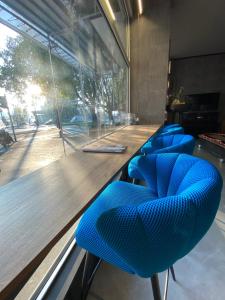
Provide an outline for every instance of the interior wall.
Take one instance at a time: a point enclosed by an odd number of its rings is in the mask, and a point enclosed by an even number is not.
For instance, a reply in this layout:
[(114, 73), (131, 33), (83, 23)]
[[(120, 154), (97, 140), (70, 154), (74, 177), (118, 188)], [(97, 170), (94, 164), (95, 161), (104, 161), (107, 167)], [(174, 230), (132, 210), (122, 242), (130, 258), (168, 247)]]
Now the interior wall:
[(225, 0), (172, 0), (171, 19), (171, 45), (170, 54), (172, 58), (178, 58), (209, 54), (220, 53), (225, 52), (225, 37), (224, 33), (225, 23), (224, 13), (225, 9)]
[(212, 55), (195, 57), (191, 58), (173, 60), (172, 65), (172, 71), (171, 75), (172, 79), (172, 89), (174, 94), (181, 86), (184, 88), (184, 95), (192, 94), (205, 93), (216, 92), (220, 92), (220, 121), (225, 120), (225, 54), (220, 54), (218, 55)]
[(131, 88), (130, 92), (131, 104), (131, 112), (136, 114), (140, 118), (140, 124), (158, 123), (162, 123), (164, 119), (165, 106), (166, 102), (167, 86), (168, 61), (169, 55), (169, 36), (170, 32), (169, 28), (170, 22), (170, 1), (160, 0), (149, 0), (144, 2), (144, 14), (139, 17), (135, 17), (131, 22), (131, 63), (130, 78)]

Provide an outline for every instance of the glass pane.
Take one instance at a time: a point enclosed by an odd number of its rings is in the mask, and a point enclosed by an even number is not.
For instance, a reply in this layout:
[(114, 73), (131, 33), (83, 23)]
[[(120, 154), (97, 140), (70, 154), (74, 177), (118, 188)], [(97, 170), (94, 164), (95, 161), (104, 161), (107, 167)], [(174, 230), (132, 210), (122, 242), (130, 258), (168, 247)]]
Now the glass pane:
[[(88, 5), (91, 1), (70, 2), (64, 1), (68, 16), (68, 23), (74, 25), (65, 27), (63, 31), (58, 32), (54, 32), (54, 40), (62, 39), (67, 40), (70, 36), (70, 41), (69, 50), (74, 58), (73, 69), (73, 75), (68, 79), (73, 87), (69, 99), (63, 98), (59, 99), (60, 106), (60, 116), (62, 123), (63, 134), (68, 144), (76, 148), (92, 140), (112, 131), (126, 123), (127, 109), (127, 104), (128, 70), (120, 50), (106, 21), (99, 8), (97, 2), (93, 1), (92, 5)], [(72, 36), (75, 35), (76, 42), (72, 43)], [(71, 150), (66, 146), (67, 152)], [(60, 91), (56, 92), (61, 95)]]
[(58, 159), (64, 155), (62, 140), (60, 138), (57, 126), (57, 116), (53, 98), (54, 92), (49, 57), (49, 51), (41, 46), (36, 42), (0, 23), (1, 38), (0, 53), (0, 73), (1, 99), (6, 101), (5, 105), (1, 101), (0, 116), (0, 148), (1, 166), (0, 185), (3, 185), (21, 176), (25, 175)]
[(128, 51), (128, 35), (127, 31), (128, 21), (127, 15), (123, 4), (123, 1), (119, 0), (109, 0), (109, 2), (111, 6), (115, 16), (115, 20), (114, 24), (122, 42), (125, 50)]
[(124, 4), (124, 2), (119, 0), (99, 0), (101, 5), (105, 12), (107, 16), (108, 20), (119, 38), (126, 53), (129, 58), (129, 47), (128, 26), (128, 18)]
[[(85, 144), (126, 124), (128, 107), (128, 68), (112, 32), (96, 1), (92, 0), (82, 0), (41, 1), (24, 1), (1, 1), (0, 24), (1, 35), (0, 54), (0, 145), (7, 131), (9, 139), (14, 138), (12, 126), (13, 124), (18, 142), (0, 147), (1, 157), (1, 170), (0, 185), (33, 171), (81, 147)], [(2, 104), (6, 98), (8, 102), (9, 110)]]

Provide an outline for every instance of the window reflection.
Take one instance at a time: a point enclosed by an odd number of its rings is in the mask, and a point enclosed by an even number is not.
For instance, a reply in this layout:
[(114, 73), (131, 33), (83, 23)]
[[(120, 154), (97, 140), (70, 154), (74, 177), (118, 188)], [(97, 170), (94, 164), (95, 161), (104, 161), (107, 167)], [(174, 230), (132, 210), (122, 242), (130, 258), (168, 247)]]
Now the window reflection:
[[(98, 6), (97, 1), (83, 0), (72, 1), (66, 0), (45, 2), (32, 0), (25, 6), (22, 1), (0, 1), (0, 20), (1, 32), (3, 36), (0, 46), (0, 76), (1, 96), (6, 96), (15, 129), (18, 142), (10, 145), (6, 148), (0, 146), (1, 164), (0, 185), (31, 172), (63, 156), (65, 151), (70, 153), (84, 144), (126, 124), (127, 120), (128, 98), (128, 68), (106, 20)], [(12, 136), (10, 119), (6, 108), (1, 107), (0, 114), (0, 129), (8, 132)], [(115, 10), (119, 21), (118, 7), (114, 6)], [(123, 33), (122, 26), (119, 32)]]
[[(73, 28), (73, 36), (76, 38), (79, 45), (79, 50), (71, 43), (70, 47), (71, 51), (78, 60), (78, 67), (74, 67), (74, 76), (73, 78), (75, 94), (71, 93), (71, 98), (66, 100), (60, 99), (62, 106), (62, 125), (64, 137), (72, 142), (77, 148), (81, 144), (86, 143), (93, 139), (113, 130), (118, 126), (124, 125), (126, 122), (125, 114), (127, 111), (127, 67), (116, 42), (111, 32), (105, 19), (102, 15), (97, 5), (94, 5), (90, 7), (83, 2), (78, 2), (71, 7), (71, 3), (64, 2), (67, 8), (69, 18), (72, 18), (70, 23), (77, 24)], [(68, 108), (67, 101), (76, 108), (70, 116), (70, 120), (64, 120), (64, 110)], [(67, 27), (60, 33), (60, 37), (65, 39), (71, 35), (71, 27)], [(53, 38), (58, 39), (58, 34), (56, 31)], [(85, 15), (85, 8), (87, 11)]]
[(128, 31), (127, 33), (128, 27), (128, 20), (125, 8), (123, 2), (124, 1), (116, 0), (109, 0), (114, 13), (116, 18), (115, 23), (114, 23), (121, 40), (121, 41), (123, 44), (125, 50), (128, 51)]
[(129, 42), (128, 21), (129, 23), (127, 12), (125, 6), (124, 1), (116, 0), (99, 0), (104, 10), (105, 11), (109, 21), (120, 41), (124, 49), (127, 56), (129, 57)]

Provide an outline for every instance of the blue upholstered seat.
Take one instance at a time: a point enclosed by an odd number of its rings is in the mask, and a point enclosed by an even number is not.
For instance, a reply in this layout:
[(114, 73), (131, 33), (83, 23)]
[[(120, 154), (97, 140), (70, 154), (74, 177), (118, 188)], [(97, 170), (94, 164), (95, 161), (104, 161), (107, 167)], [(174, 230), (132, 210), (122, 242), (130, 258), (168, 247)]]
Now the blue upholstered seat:
[(149, 137), (149, 138), (146, 143), (149, 142), (153, 141), (156, 138), (160, 136), (165, 136), (175, 134), (182, 134), (184, 133), (184, 129), (178, 124), (169, 124), (171, 125), (166, 125), (160, 128), (153, 136)]
[[(171, 130), (176, 128), (180, 128), (178, 129), (181, 130), (183, 134), (183, 130), (184, 131), (182, 126), (180, 124), (174, 123), (176, 124), (171, 124), (165, 125), (162, 127), (160, 131), (163, 132), (167, 132), (165, 131)], [(182, 131), (181, 129), (182, 127)]]
[(148, 184), (148, 188), (123, 182), (115, 182), (109, 185), (100, 195), (82, 217), (76, 232), (76, 238), (78, 245), (108, 262), (128, 272), (137, 274), (143, 277), (150, 277), (155, 273), (165, 270), (190, 251), (206, 233), (213, 221), (219, 204), (222, 185), (222, 179), (216, 168), (207, 161), (185, 154), (166, 153), (139, 157), (138, 165)]
[(174, 124), (168, 124), (164, 125), (163, 129), (165, 130), (166, 129), (178, 127), (181, 127), (181, 125), (177, 123), (172, 123)]
[(174, 134), (172, 135), (166, 135), (164, 136), (160, 135), (148, 142), (141, 148), (141, 152), (146, 154), (159, 153), (183, 153), (192, 154), (194, 149), (195, 144), (195, 140), (193, 136), (189, 135), (181, 134)]
[(162, 127), (159, 131), (157, 135), (156, 133), (156, 137), (159, 136), (165, 136), (173, 134), (180, 134), (184, 133), (184, 131), (183, 127), (179, 126), (174, 126), (176, 127), (172, 127), (166, 128), (168, 127)]

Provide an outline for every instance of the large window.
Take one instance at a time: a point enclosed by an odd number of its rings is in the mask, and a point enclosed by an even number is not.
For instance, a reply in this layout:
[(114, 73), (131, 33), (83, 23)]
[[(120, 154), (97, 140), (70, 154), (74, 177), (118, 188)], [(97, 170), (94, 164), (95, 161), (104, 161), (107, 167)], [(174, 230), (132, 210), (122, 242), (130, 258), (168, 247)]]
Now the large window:
[(106, 13), (109, 22), (114, 30), (116, 35), (117, 35), (126, 54), (129, 55), (129, 29), (128, 24), (129, 22), (127, 13), (125, 5), (125, 1), (121, 0), (100, 0), (100, 2)]
[[(90, 141), (126, 124), (128, 108), (128, 67), (112, 31), (96, 1), (92, 0), (62, 0), (40, 1), (35, 0), (25, 1), (0, 1), (0, 28), (2, 36), (0, 46), (0, 105), (1, 109), (0, 114), (0, 154), (1, 161), (0, 186), (20, 176), (24, 175), (61, 157), (66, 153), (70, 153)], [(2, 141), (6, 131), (14, 139), (13, 130), (17, 139), (16, 143), (3, 145)], [(126, 41), (125, 27), (118, 25), (122, 41)], [(119, 9), (114, 3), (114, 10)], [(4, 100), (8, 105), (1, 104)]]

